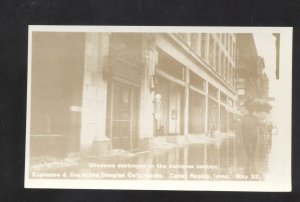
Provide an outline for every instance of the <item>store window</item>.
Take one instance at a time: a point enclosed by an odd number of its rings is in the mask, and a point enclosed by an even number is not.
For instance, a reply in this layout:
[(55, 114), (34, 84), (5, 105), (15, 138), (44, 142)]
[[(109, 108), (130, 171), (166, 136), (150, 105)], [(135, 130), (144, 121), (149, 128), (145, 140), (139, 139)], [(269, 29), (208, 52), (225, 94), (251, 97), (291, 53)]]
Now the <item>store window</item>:
[(218, 89), (213, 86), (209, 84), (208, 88), (208, 92), (209, 96), (213, 97), (217, 99), (218, 99)]

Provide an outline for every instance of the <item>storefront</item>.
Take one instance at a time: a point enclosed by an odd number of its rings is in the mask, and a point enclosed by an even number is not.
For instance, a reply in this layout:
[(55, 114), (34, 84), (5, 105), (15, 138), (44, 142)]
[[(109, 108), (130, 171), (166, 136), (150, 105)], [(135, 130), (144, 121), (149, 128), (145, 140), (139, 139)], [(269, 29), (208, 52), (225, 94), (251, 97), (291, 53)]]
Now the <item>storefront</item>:
[(198, 76), (194, 73), (190, 71), (189, 100), (189, 129), (188, 127), (189, 134), (204, 134), (205, 132), (205, 122), (206, 108), (205, 110), (206, 105), (205, 84), (205, 80)]
[(223, 134), (224, 133), (228, 132), (229, 119), (228, 114), (229, 116), (227, 109), (227, 96), (222, 92), (220, 92), (220, 106), (221, 104), (220, 109), (220, 130)]
[(214, 133), (220, 129), (220, 113), (219, 94), (219, 90), (210, 84), (208, 86), (208, 127), (207, 135), (210, 136), (214, 135)]
[(137, 146), (138, 130), (138, 123), (139, 99), (138, 87), (122, 82), (116, 80), (112, 80), (109, 84), (108, 89), (107, 104), (107, 115), (106, 113), (107, 121), (107, 135), (109, 136), (111, 148), (116, 149), (131, 149)]
[(164, 136), (167, 135), (179, 135), (183, 133), (183, 125), (182, 127), (183, 121), (183, 87), (168, 80), (160, 76), (158, 76), (157, 80), (158, 84), (155, 90), (155, 114), (154, 118), (155, 136), (160, 135)]
[(205, 133), (205, 96), (199, 93), (194, 91), (190, 91), (189, 106), (189, 133), (192, 134), (201, 134)]
[[(206, 70), (204, 65), (197, 62), (187, 51), (183, 50), (166, 35), (151, 35), (136, 33), (79, 33), (70, 37), (65, 33), (56, 34), (50, 33), (47, 37), (33, 38), (37, 45), (33, 47), (33, 54), (41, 56), (34, 59), (32, 69), (33, 75), (32, 80), (34, 88), (32, 89), (31, 110), (31, 143), (38, 145), (41, 150), (53, 150), (54, 146), (61, 149), (58, 154), (79, 153), (85, 155), (96, 155), (104, 153), (112, 149), (119, 149), (130, 150), (149, 146), (153, 137), (164, 137), (169, 140), (188, 140), (187, 136), (205, 134), (212, 137), (216, 131), (226, 132), (230, 131), (233, 114), (229, 112), (233, 105), (234, 93), (221, 82), (218, 77)], [(52, 52), (52, 54), (42, 52), (46, 50)], [(231, 99), (231, 104), (226, 102)], [(32, 152), (41, 153), (37, 150)]]
[(175, 60), (168, 56), (164, 53), (160, 51), (158, 63), (158, 68), (156, 69), (155, 82), (155, 86), (154, 93), (155, 91), (154, 108), (154, 126), (155, 136), (178, 135), (183, 135), (184, 121), (184, 91), (185, 87), (184, 74), (185, 68), (179, 63)]
[[(140, 99), (141, 77), (142, 72), (141, 55), (141, 39), (138, 35), (118, 34), (113, 34), (110, 36), (109, 51), (109, 55), (106, 66), (105, 74), (105, 78), (107, 81), (107, 97), (106, 120), (106, 134), (109, 139), (110, 149), (124, 149), (128, 150), (136, 148), (139, 136), (139, 119)], [(129, 59), (134, 58), (134, 61)]]

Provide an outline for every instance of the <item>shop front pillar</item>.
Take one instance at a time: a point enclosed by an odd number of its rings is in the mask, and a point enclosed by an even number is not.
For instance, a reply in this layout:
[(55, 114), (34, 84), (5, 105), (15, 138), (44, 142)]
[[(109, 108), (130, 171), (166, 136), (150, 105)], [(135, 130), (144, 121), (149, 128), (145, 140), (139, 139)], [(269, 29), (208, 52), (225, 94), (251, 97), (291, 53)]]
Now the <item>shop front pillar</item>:
[(220, 99), (221, 99), (220, 91), (218, 88), (218, 117), (217, 122), (218, 120), (217, 125), (217, 129), (220, 134), (221, 132), (221, 103)]
[(230, 126), (229, 116), (230, 118), (229, 113), (230, 113), (226, 108), (226, 113), (227, 119), (226, 119), (227, 121), (226, 125), (227, 123), (226, 132), (228, 133), (230, 129), (229, 125)]
[(105, 58), (108, 53), (109, 37), (109, 33), (87, 33), (85, 43), (84, 61), (83, 80), (83, 89), (82, 110), (81, 127), (80, 146), (81, 154), (86, 155), (96, 155), (99, 150), (106, 150), (109, 140), (106, 134), (106, 122), (107, 82), (103, 76), (103, 71), (105, 63)]
[(189, 120), (189, 89), (190, 79), (189, 70), (186, 66), (185, 68), (185, 83), (186, 83), (184, 91), (184, 108), (183, 121), (184, 125), (183, 123), (184, 130), (183, 128), (184, 136), (187, 136), (189, 132), (188, 130)]
[(152, 47), (147, 44), (147, 41), (145, 41), (143, 53), (144, 64), (144, 68), (142, 72), (141, 79), (141, 83), (140, 106), (140, 122), (139, 127), (139, 143), (141, 147), (146, 147), (150, 145), (151, 140), (154, 136), (154, 130), (153, 126), (154, 122), (153, 115), (153, 97), (154, 92), (152, 91), (153, 87), (153, 78), (155, 70), (155, 68), (157, 64), (157, 54), (156, 49)]
[(209, 117), (207, 116), (209, 116), (208, 111), (208, 97), (209, 99), (208, 94), (208, 81), (205, 81), (205, 102), (204, 121), (205, 125), (203, 126), (205, 127), (204, 130), (206, 135), (208, 132), (208, 123), (209, 125), (208, 121)]

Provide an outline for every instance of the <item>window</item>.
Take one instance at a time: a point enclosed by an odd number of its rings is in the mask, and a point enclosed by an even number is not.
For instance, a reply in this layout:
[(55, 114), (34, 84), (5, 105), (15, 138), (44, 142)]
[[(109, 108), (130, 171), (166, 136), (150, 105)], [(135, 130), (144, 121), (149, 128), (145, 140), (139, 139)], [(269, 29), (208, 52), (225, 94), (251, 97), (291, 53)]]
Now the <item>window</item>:
[(233, 37), (231, 37), (231, 45), (230, 54), (232, 58), (233, 56), (234, 49), (235, 47), (234, 46)]
[(215, 62), (216, 70), (219, 74), (220, 72), (220, 49), (218, 44), (216, 44), (216, 49), (215, 56), (216, 54)]
[(233, 52), (232, 50), (233, 54), (233, 61), (237, 60), (236, 59), (236, 45), (237, 44), (233, 43)]
[(224, 77), (225, 62), (225, 58), (223, 53), (221, 51), (221, 57), (220, 68), (221, 76)]
[(198, 53), (198, 46), (199, 48), (198, 43), (198, 36), (199, 38), (198, 34), (191, 34), (191, 48)]
[(233, 100), (230, 98), (228, 98), (228, 104), (229, 106), (233, 106)]
[(217, 99), (218, 99), (218, 89), (213, 86), (209, 84), (208, 88), (208, 92), (209, 96), (213, 97)]
[(238, 89), (237, 92), (238, 95), (245, 95), (245, 89)]
[(188, 45), (191, 46), (191, 34), (187, 33), (189, 34), (185, 34), (185, 40)]
[(183, 33), (178, 33), (178, 34), (182, 40), (188, 44), (189, 46), (190, 44), (190, 36), (189, 35), (191, 34)]
[(215, 69), (214, 62), (215, 57), (214, 50), (214, 41), (211, 33), (209, 36), (209, 63), (211, 66), (212, 67)]
[(232, 67), (230, 61), (228, 65), (229, 67), (229, 81), (228, 81), (231, 86), (232, 84), (232, 77), (233, 79), (232, 71)]
[(231, 35), (227, 36), (229, 37), (228, 48), (229, 55), (232, 56), (232, 39)]
[(184, 40), (185, 38), (184, 34), (185, 35), (186, 34), (182, 33), (178, 33), (179, 37)]
[(225, 81), (228, 81), (228, 66), (227, 57), (225, 57), (224, 60), (224, 77)]
[(239, 78), (238, 77), (237, 82), (245, 82), (245, 78)]
[(226, 103), (227, 103), (227, 98), (226, 94), (225, 94), (221, 92), (220, 94), (220, 98), (221, 102)]
[(198, 90), (205, 91), (205, 80), (195, 74), (196, 73), (190, 72), (190, 85), (198, 89)]
[(201, 36), (201, 57), (205, 59), (206, 59), (206, 50), (207, 46), (206, 48), (207, 44), (207, 39), (206, 41), (207, 38), (206, 33), (202, 33)]
[(231, 72), (232, 74), (231, 64), (229, 60), (229, 57), (227, 63), (228, 61), (228, 83), (231, 83)]

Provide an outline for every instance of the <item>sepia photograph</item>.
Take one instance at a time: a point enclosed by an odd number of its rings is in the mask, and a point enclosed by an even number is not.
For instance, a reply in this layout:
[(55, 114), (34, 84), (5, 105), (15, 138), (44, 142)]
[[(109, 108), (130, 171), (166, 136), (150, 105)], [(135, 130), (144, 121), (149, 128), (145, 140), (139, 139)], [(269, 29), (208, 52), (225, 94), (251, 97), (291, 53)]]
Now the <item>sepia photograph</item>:
[(291, 191), (291, 123), (292, 73), (292, 28), (268, 27), (129, 27), (107, 26), (29, 26), (26, 144), (25, 187), (30, 188), (131, 189), (158, 190), (264, 191)]

